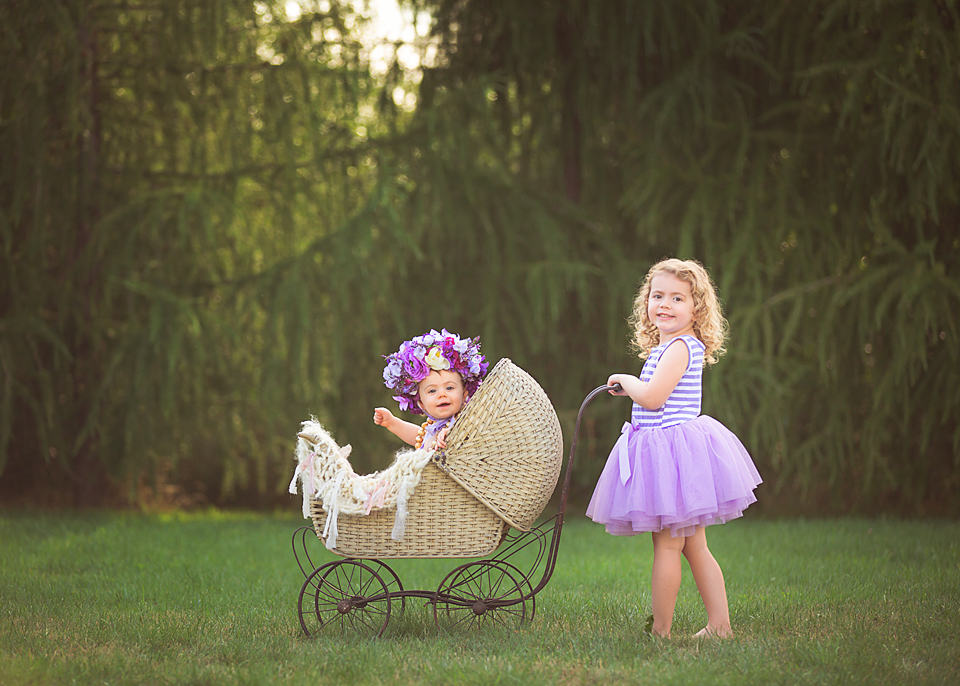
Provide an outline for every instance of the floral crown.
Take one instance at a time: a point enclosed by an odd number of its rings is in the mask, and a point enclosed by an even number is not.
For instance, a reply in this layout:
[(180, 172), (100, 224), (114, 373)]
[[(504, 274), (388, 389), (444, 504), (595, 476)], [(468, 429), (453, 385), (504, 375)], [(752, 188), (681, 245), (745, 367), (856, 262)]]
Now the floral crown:
[(396, 394), (392, 397), (399, 402), (400, 409), (415, 414), (425, 414), (418, 404), (419, 383), (433, 371), (447, 370), (458, 372), (463, 380), (466, 397), (472, 396), (486, 374), (489, 366), (480, 352), (480, 339), (462, 338), (444, 329), (441, 333), (434, 330), (403, 343), (398, 352), (383, 357), (388, 361), (383, 373), (384, 384)]

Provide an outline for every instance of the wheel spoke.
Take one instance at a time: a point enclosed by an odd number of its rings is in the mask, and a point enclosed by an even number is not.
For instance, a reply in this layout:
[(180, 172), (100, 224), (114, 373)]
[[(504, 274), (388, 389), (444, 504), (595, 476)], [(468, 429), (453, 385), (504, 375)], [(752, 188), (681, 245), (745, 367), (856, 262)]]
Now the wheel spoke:
[(519, 580), (524, 578), (514, 566), (499, 560), (485, 560), (480, 562), (468, 564), (454, 570), (440, 584), (434, 605), (435, 620), (439, 629), (442, 621), (452, 629), (468, 626), (474, 628), (491, 625), (505, 628), (517, 624), (522, 625), (525, 617), (525, 602), (523, 586)]
[(326, 579), (322, 579), (320, 584), (317, 588), (317, 597), (319, 602), (321, 598), (334, 605), (339, 601), (340, 597), (337, 586)]
[[(387, 591), (394, 596), (394, 602), (396, 599), (395, 594), (399, 593), (403, 591), (403, 587), (397, 574), (388, 566), (384, 563), (378, 560), (369, 560), (365, 562), (381, 579), (386, 585)], [(402, 612), (405, 607), (405, 598), (400, 596), (400, 611)]]

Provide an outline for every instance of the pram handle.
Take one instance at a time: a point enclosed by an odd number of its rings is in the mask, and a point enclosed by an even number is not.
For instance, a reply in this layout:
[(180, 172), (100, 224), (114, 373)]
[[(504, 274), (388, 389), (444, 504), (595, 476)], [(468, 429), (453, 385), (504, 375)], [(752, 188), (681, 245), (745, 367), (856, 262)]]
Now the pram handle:
[(530, 595), (534, 595), (541, 590), (548, 582), (555, 568), (559, 547), (560, 537), (565, 516), (566, 507), (572, 473), (573, 462), (575, 456), (581, 420), (588, 405), (598, 395), (612, 391), (622, 391), (621, 384), (605, 385), (596, 388), (587, 395), (583, 401), (579, 410), (571, 442), (570, 452), (566, 468), (566, 472), (557, 515), (554, 517), (553, 534), (550, 544), (550, 550), (542, 578)]
[(595, 397), (603, 392), (619, 392), (623, 390), (619, 382), (612, 385), (605, 385), (597, 387), (586, 396), (582, 403), (578, 413), (573, 435), (571, 441), (570, 455), (567, 462), (566, 471), (563, 488), (560, 501), (559, 511), (562, 515), (565, 509), (572, 473), (572, 468), (576, 450), (580, 426), (585, 410), (589, 404)]

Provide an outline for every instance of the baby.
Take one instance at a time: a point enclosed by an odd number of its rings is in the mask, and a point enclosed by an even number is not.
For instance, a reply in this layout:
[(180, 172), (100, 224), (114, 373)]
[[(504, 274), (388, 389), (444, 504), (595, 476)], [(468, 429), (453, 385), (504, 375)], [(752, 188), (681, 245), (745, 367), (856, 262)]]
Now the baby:
[(401, 410), (407, 410), (414, 414), (426, 414), (427, 420), (420, 426), (400, 419), (385, 408), (375, 408), (373, 422), (386, 428), (402, 440), (418, 449), (446, 449), (446, 436), (463, 407), (479, 386), (488, 369), (488, 365), (480, 351), (479, 339), (462, 338), (445, 330), (439, 333), (435, 330), (403, 343), (398, 352), (385, 357), (388, 361), (383, 374), (385, 385), (394, 391)]

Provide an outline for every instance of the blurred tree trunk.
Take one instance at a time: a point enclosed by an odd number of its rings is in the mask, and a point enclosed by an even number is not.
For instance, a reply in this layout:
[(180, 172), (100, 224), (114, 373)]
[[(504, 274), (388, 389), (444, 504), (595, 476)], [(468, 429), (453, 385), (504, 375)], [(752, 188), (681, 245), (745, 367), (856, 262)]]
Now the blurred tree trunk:
[[(89, 251), (93, 231), (100, 219), (99, 212), (101, 187), (99, 155), (102, 135), (100, 101), (98, 30), (92, 18), (82, 6), (78, 15), (77, 37), (79, 74), (75, 76), (81, 101), (78, 105), (86, 124), (85, 129), (76, 132), (74, 146), (77, 157), (77, 177), (80, 184), (76, 218), (75, 243), (70, 262), (75, 265), (83, 264), (82, 256)], [(80, 435), (85, 422), (86, 388), (103, 373), (99, 353), (81, 331), (63, 330), (65, 337), (72, 341), (71, 396), (70, 408), (74, 410), (67, 421), (68, 435)], [(96, 451), (96, 432), (91, 432), (74, 446), (75, 454), (70, 474), (73, 485), (73, 503), (81, 508), (96, 505), (106, 488), (106, 470)], [(75, 273), (73, 279), (78, 295), (77, 303), (86, 322), (94, 319), (93, 309), (99, 301), (102, 290), (102, 275), (96, 262)]]

